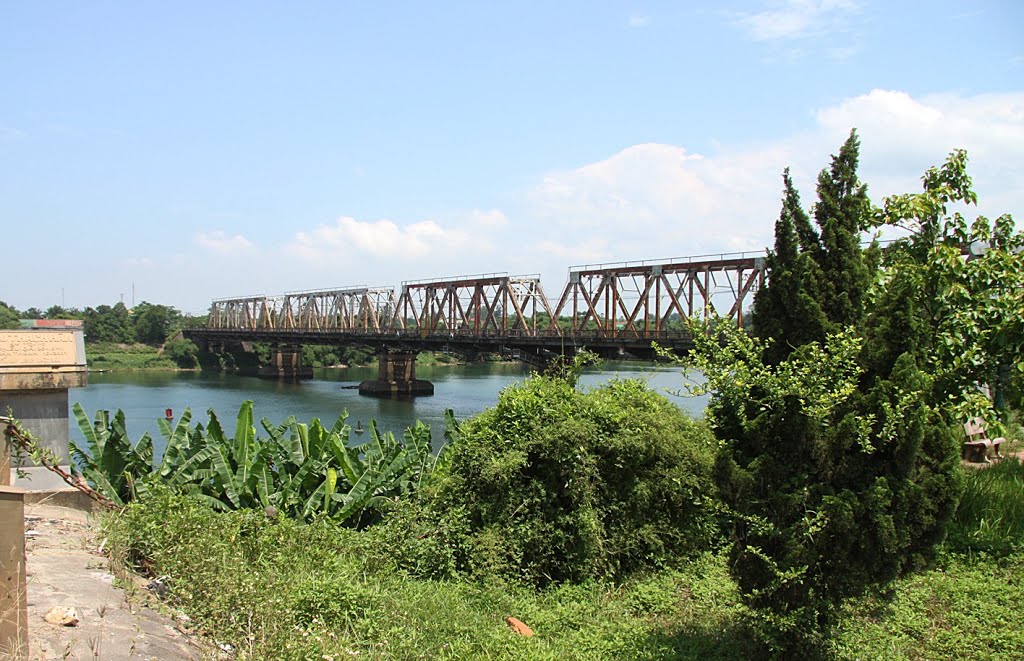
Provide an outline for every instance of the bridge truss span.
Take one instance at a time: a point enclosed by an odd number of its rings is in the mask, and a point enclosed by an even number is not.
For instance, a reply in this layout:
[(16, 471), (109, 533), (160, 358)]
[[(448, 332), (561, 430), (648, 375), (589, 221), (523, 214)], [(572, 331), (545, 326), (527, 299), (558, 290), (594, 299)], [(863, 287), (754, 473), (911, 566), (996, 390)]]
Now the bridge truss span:
[(558, 329), (538, 276), (509, 276), (505, 274), (487, 274), (439, 281), (408, 282), (403, 285), (392, 327), (396, 331), (414, 332), (424, 336), (438, 334), (488, 337), (518, 335), (532, 337), (548, 333), (557, 333)]
[(590, 331), (604, 337), (659, 337), (682, 330), (682, 318), (708, 318), (715, 314), (734, 319), (742, 327), (744, 303), (764, 282), (764, 261), (762, 255), (752, 256), (741, 254), (706, 256), (658, 262), (627, 263), (586, 266), (570, 270), (568, 282), (556, 307), (556, 317), (562, 320), (571, 319), (571, 333)]
[(293, 292), (274, 296), (256, 296), (213, 300), (207, 328), (188, 329), (185, 336), (208, 342), (262, 341), (280, 345), (361, 343), (384, 349), (418, 350), (429, 348), (471, 352), (490, 351), (570, 352), (585, 347), (610, 355), (650, 356), (652, 340), (680, 350), (692, 346), (683, 318), (707, 318), (715, 314), (744, 323), (744, 311), (765, 279), (764, 254), (736, 253), (655, 261), (590, 265), (572, 268), (556, 305), (552, 306), (537, 275), (513, 276), (503, 273), (404, 282), (400, 289), (360, 287)]
[(212, 302), (208, 326), (213, 329), (264, 331), (321, 331), (382, 333), (390, 329), (396, 307), (393, 289), (358, 287), (354, 288), (301, 291), (272, 296), (219, 299)]

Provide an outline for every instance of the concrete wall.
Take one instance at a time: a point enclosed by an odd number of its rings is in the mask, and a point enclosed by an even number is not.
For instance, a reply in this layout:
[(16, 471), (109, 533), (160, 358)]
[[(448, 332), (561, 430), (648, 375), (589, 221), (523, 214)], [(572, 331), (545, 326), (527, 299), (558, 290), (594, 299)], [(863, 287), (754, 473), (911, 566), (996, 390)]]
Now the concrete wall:
[[(69, 463), (69, 437), (68, 388), (86, 386), (86, 360), (82, 330), (73, 328), (37, 328), (26, 330), (0, 330), (0, 416), (6, 416), (9, 410), (39, 442), (41, 446), (54, 454), (59, 465), (67, 467)], [(44, 469), (29, 467), (32, 479), (26, 481), (12, 474), (12, 483), (30, 489), (44, 489), (64, 486), (63, 482), (54, 474)]]
[(8, 406), (13, 412), (13, 416), (40, 441), (40, 445), (54, 452), (62, 466), (69, 463), (69, 441), (68, 390), (42, 390), (40, 391), (0, 391), (0, 409), (5, 416)]

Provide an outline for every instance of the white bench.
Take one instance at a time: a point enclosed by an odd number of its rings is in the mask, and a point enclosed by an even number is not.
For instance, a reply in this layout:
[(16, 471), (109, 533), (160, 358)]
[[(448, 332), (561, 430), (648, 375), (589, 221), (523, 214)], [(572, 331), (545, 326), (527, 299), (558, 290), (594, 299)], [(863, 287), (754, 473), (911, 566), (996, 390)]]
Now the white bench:
[(985, 431), (984, 422), (981, 418), (976, 417), (963, 424), (966, 436), (963, 448), (963, 456), (970, 461), (988, 462), (988, 450), (992, 449), (995, 457), (1000, 459), (999, 446), (1006, 440), (1001, 437), (989, 439)]

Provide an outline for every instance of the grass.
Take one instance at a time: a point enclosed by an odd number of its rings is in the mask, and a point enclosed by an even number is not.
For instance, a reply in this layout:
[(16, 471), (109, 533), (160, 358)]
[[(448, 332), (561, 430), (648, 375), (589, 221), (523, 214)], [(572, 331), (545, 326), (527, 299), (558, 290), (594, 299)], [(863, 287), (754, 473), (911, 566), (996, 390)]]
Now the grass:
[(99, 370), (165, 369), (178, 369), (177, 365), (169, 358), (161, 354), (158, 348), (143, 344), (99, 343), (86, 345), (87, 363), (89, 368)]
[(877, 659), (1007, 659), (1024, 657), (1024, 614), (1019, 607), (1020, 596), (1024, 588), (1024, 554), (1019, 553), (1002, 559), (980, 557), (950, 556), (938, 568), (909, 577), (896, 583), (890, 600), (866, 599), (850, 605), (835, 646), (836, 655), (844, 658)]
[[(250, 658), (340, 658), (354, 653), (364, 658), (459, 658), (592, 659), (734, 658), (745, 655), (748, 638), (740, 634), (742, 609), (721, 557), (705, 555), (683, 568), (637, 578), (622, 586), (603, 583), (562, 586), (540, 591), (495, 580), (479, 582), (427, 580), (409, 575), (394, 563), (383, 535), (342, 529), (325, 522), (303, 526), (287, 520), (269, 519), (261, 512), (216, 513), (199, 504), (163, 494), (107, 520), (108, 547), (118, 562), (167, 578), (172, 605), (187, 612), (209, 637), (231, 644)], [(538, 634), (530, 639), (515, 635), (503, 620), (506, 616), (517, 616)]]
[(965, 489), (949, 532), (949, 545), (952, 551), (964, 554), (975, 554), (980, 553), (1001, 556), (1024, 550), (1024, 464), (1015, 459), (1006, 459), (986, 468), (967, 470), (965, 476)]
[[(667, 659), (746, 659), (757, 653), (743, 607), (722, 555), (706, 554), (680, 567), (635, 576), (622, 584), (596, 582), (537, 590), (499, 580), (431, 580), (409, 574), (397, 564), (393, 538), (372, 529), (358, 532), (322, 522), (304, 526), (257, 512), (216, 513), (195, 502), (163, 493), (110, 517), (105, 524), (114, 561), (152, 575), (167, 576), (171, 605), (186, 612), (208, 638), (230, 643), (244, 658), (336, 658)], [(850, 601), (829, 654), (844, 659), (1024, 658), (1024, 611), (1017, 607), (1024, 585), (1024, 550), (1013, 544), (991, 545), (1000, 534), (1020, 538), (1016, 514), (977, 537), (992, 508), (1024, 503), (1024, 492), (1013, 490), (1022, 467), (1013, 461), (968, 474), (968, 494), (948, 547), (935, 568), (897, 580), (885, 594)], [(517, 616), (537, 633), (532, 639), (516, 636), (504, 622), (506, 616)]]

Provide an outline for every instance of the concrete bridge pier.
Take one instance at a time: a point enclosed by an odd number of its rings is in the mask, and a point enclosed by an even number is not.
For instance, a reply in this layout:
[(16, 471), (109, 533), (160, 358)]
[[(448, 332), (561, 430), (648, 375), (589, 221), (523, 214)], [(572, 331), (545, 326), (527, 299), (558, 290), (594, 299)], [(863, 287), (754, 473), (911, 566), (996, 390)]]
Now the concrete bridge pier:
[(295, 381), (302, 379), (311, 379), (313, 375), (312, 367), (302, 365), (301, 356), (301, 346), (271, 346), (270, 364), (259, 367), (258, 377)]
[(434, 386), (430, 381), (416, 379), (415, 371), (417, 352), (413, 351), (383, 351), (379, 357), (379, 367), (377, 379), (364, 381), (358, 386), (360, 395), (380, 397), (416, 396), (434, 395)]

